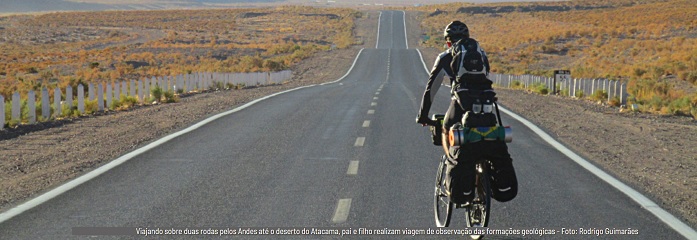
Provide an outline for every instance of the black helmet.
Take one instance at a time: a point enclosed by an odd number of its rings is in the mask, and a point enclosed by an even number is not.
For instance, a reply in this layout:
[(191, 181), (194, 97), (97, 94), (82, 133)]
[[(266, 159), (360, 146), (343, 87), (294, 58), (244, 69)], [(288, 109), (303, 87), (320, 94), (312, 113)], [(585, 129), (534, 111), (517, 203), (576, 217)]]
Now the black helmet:
[(449, 24), (446, 27), (444, 31), (444, 37), (447, 41), (450, 37), (451, 41), (453, 40), (460, 39), (469, 37), (469, 31), (467, 25), (459, 21), (454, 21)]

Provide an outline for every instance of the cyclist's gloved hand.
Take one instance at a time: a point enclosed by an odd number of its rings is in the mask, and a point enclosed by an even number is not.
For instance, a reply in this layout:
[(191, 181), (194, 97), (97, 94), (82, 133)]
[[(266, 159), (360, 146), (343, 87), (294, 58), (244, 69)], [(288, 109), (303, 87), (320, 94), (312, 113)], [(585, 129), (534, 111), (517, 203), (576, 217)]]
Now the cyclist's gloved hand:
[(423, 117), (420, 115), (416, 117), (416, 122), (422, 125), (422, 126), (426, 126), (427, 124), (431, 122), (431, 120), (430, 119), (426, 117)]

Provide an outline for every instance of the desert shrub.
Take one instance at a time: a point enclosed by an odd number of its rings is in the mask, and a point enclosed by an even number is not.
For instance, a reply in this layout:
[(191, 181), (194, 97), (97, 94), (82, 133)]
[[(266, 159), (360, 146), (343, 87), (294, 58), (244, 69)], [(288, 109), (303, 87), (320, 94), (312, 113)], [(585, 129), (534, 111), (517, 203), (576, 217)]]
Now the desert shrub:
[(135, 97), (131, 96), (121, 95), (119, 101), (120, 105), (118, 106), (122, 109), (126, 109), (131, 107), (137, 104), (138, 103), (138, 99)]
[(560, 92), (560, 95), (565, 96), (570, 96), (569, 90), (565, 88), (566, 89), (562, 89)]
[(685, 80), (693, 84), (697, 85), (697, 69), (696, 71), (692, 71), (686, 74)]
[(155, 101), (159, 102), (162, 98), (163, 94), (163, 90), (161, 87), (157, 86), (156, 86), (151, 89), (152, 100)]
[(6, 123), (7, 127), (12, 128), (13, 128), (19, 125), (20, 123), (20, 121), (18, 120), (8, 120), (10, 121), (6, 121)]
[(575, 93), (575, 97), (578, 98), (583, 98), (585, 96), (583, 91), (581, 90), (577, 90)]
[(611, 98), (608, 102), (608, 105), (616, 107), (619, 107), (621, 105), (621, 101), (620, 101), (619, 97), (615, 97)]
[(69, 107), (67, 104), (63, 104), (61, 107), (61, 116), (66, 117), (75, 117), (79, 116), (79, 113), (76, 106)]
[(517, 80), (513, 81), (511, 84), (511, 88), (514, 89), (518, 89), (523, 88), (523, 87), (521, 82)]
[(179, 101), (179, 97), (175, 95), (173, 91), (169, 90), (171, 91), (168, 91), (164, 92), (165, 103), (172, 103), (177, 102)]
[(608, 95), (607, 91), (603, 90), (596, 90), (590, 97), (592, 100), (597, 101), (605, 101), (607, 98), (608, 100)]
[[(112, 102), (110, 106), (109, 105), (109, 109), (114, 110), (118, 109), (121, 105), (121, 103), (120, 98), (115, 98), (111, 100), (113, 101)], [(121, 96), (123, 96), (122, 94)]]
[(40, 101), (36, 101), (35, 108), (35, 114), (37, 122), (40, 122), (45, 121), (42, 117), (42, 102)]
[(654, 96), (653, 98), (648, 101), (644, 104), (648, 109), (646, 110), (651, 111), (656, 111), (660, 112), (663, 107), (667, 105), (666, 102), (668, 102), (664, 99), (658, 96)]
[(11, 119), (12, 116), (11, 115), (12, 111), (11, 110), (12, 105), (11, 102), (6, 102), (5, 104), (4, 102), (5, 112), (5, 122), (8, 123)]
[(688, 97), (684, 97), (670, 102), (667, 107), (668, 107), (668, 111), (673, 114), (688, 115), (690, 115), (693, 108), (692, 104), (691, 103), (691, 99)]
[(27, 100), (20, 100), (20, 121), (23, 122), (28, 122), (29, 113), (28, 102)]
[(85, 114), (89, 114), (88, 115), (98, 111), (98, 100), (94, 99), (96, 100), (85, 100), (84, 105), (85, 103)]
[(541, 83), (534, 83), (532, 87), (533, 91), (540, 94), (545, 95), (549, 94), (549, 89), (545, 84)]

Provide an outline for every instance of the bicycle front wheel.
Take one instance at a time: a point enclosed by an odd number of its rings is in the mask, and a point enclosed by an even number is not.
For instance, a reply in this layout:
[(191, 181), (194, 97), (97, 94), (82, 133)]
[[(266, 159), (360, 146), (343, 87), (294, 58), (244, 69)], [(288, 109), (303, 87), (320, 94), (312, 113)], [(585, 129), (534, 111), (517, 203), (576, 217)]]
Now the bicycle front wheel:
[(454, 205), (450, 200), (445, 188), (445, 179), (446, 175), (445, 173), (446, 169), (445, 156), (441, 160), (438, 169), (435, 185), (434, 198), (434, 211), (435, 219), (437, 227), (447, 227), (450, 223), (453, 206)]

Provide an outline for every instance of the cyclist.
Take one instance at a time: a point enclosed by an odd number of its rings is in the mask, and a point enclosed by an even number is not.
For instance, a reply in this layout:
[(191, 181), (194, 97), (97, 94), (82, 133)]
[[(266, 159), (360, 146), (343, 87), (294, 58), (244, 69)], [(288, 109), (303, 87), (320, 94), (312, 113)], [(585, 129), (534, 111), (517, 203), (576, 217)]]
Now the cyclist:
[[(460, 122), (465, 112), (472, 110), (473, 100), (466, 97), (457, 97), (462, 90), (491, 90), (492, 82), (487, 78), (489, 71), (489, 63), (485, 53), (476, 41), (470, 37), (468, 27), (460, 21), (454, 21), (447, 25), (444, 31), (444, 37), (449, 48), (439, 55), (431, 72), (429, 78), (416, 121), (424, 126), (431, 121), (428, 117), (428, 113), (442, 78), (441, 69), (448, 75), (451, 81), (451, 101), (443, 122), (442, 141), (443, 148), (448, 159), (445, 182), (446, 188), (449, 192), (451, 201), (457, 204), (466, 204), (472, 201), (475, 177), (475, 159), (486, 158), (492, 162), (494, 168), (490, 172), (493, 178), (492, 185), (492, 197), (498, 201), (503, 202), (512, 200), (517, 194), (517, 181), (511, 159), (504, 141), (482, 141), (461, 146), (448, 146), (448, 131), (455, 123)], [(477, 51), (481, 54), (483, 68), (478, 71), (470, 71), (462, 68), (461, 57), (454, 48), (467, 43), (475, 44)]]

